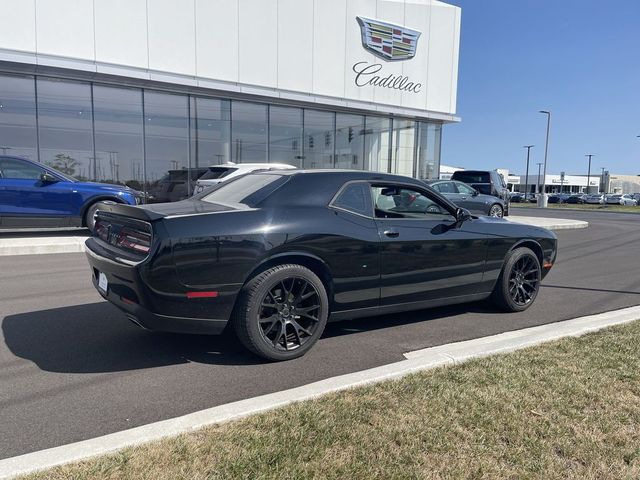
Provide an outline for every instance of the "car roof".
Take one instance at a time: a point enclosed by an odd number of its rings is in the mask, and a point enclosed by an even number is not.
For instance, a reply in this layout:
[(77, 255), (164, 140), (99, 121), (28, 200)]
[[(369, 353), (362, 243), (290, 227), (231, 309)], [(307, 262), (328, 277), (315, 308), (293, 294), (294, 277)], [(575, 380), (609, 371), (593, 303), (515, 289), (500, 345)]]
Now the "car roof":
[(232, 163), (226, 164), (212, 165), (208, 168), (272, 168), (274, 167), (286, 169), (295, 169), (296, 167), (288, 164), (278, 163), (268, 163), (239, 163), (238, 164)]

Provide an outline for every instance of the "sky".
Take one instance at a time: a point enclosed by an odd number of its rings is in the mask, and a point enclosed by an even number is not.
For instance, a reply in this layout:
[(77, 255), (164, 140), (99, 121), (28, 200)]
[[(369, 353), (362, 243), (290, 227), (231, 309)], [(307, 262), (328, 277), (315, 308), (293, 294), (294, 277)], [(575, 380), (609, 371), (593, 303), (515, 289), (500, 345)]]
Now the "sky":
[(462, 8), (462, 17), (457, 106), (457, 114), (463, 120), (458, 124), (444, 125), (442, 143), (442, 164), (467, 168), (506, 168), (515, 174), (525, 174), (526, 150), (523, 146), (532, 144), (529, 174), (537, 173), (537, 163), (544, 160), (546, 117), (539, 110), (552, 111), (547, 173), (586, 174), (588, 161), (585, 154), (594, 154), (591, 171), (599, 173), (604, 166), (610, 173), (640, 175), (640, 93), (640, 0), (444, 0)]

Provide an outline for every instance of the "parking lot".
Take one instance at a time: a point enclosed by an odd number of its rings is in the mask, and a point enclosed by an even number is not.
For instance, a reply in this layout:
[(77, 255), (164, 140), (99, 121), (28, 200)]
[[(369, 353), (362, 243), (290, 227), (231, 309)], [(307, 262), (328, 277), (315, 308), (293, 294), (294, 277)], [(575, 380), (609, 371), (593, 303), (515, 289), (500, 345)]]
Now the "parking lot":
[[(559, 231), (559, 256), (555, 267), (545, 280), (538, 301), (529, 310), (518, 314), (501, 314), (485, 303), (458, 306), (330, 324), (318, 345), (305, 358), (272, 365), (248, 354), (227, 337), (186, 336), (148, 333), (134, 326), (112, 306), (101, 299), (90, 283), (88, 266), (82, 253), (0, 257), (0, 296), (2, 331), (0, 350), (0, 459), (85, 439), (184, 414), (198, 410), (400, 360), (404, 352), (428, 347), (640, 304), (640, 279), (637, 273), (637, 256), (640, 249), (640, 231), (637, 216), (611, 213), (571, 212), (570, 217), (591, 223), (588, 229)], [(541, 211), (530, 209), (526, 215), (568, 218), (567, 211)]]

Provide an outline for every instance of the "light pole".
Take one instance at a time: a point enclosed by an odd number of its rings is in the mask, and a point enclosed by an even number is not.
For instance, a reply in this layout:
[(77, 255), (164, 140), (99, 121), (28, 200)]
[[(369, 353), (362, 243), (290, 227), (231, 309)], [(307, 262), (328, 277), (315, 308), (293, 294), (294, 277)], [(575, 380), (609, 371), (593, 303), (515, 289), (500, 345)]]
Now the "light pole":
[(548, 111), (542, 111), (541, 109), (540, 113), (547, 115), (547, 126), (546, 131), (545, 150), (544, 157), (543, 180), (543, 188), (542, 207), (547, 207), (546, 196), (546, 174), (547, 168), (548, 148), (550, 127), (550, 123), (551, 113)]
[(536, 188), (536, 192), (539, 193), (540, 193), (540, 170), (542, 163), (543, 162), (537, 162), (538, 168), (538, 172)]
[(590, 182), (590, 177), (591, 161), (593, 156), (596, 156), (593, 154), (587, 154), (586, 157), (588, 157), (588, 167), (587, 184), (586, 193), (589, 194)]
[(522, 147), (527, 149), (526, 167), (525, 186), (525, 200), (526, 202), (528, 191), (528, 175), (529, 167), (530, 153), (530, 149), (535, 146), (533, 145), (528, 145), (526, 146)]
[(605, 171), (606, 167), (601, 167), (601, 180), (602, 192), (603, 194), (607, 193), (604, 191), (606, 190), (605, 185)]

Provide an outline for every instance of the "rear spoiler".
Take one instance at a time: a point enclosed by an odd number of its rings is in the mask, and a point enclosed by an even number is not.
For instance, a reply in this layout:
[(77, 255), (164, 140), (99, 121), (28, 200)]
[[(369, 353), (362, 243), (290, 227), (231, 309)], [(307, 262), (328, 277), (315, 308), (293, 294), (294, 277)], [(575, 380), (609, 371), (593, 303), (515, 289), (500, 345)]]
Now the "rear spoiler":
[(148, 222), (152, 222), (164, 217), (164, 215), (159, 213), (148, 210), (140, 207), (110, 202), (98, 202), (98, 212), (105, 212)]

